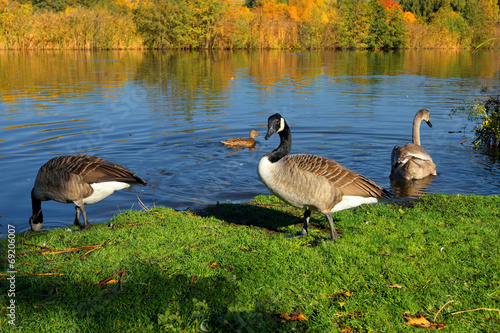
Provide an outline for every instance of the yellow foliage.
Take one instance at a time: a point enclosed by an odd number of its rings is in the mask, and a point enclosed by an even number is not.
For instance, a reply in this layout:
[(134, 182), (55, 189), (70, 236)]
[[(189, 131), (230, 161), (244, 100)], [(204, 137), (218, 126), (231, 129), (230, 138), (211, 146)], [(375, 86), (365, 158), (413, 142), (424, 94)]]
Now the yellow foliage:
[(404, 12), (403, 17), (404, 17), (404, 21), (408, 23), (415, 23), (417, 20), (416, 16), (411, 12), (407, 11), (409, 12)]
[(137, 8), (139, 3), (139, 0), (113, 0), (114, 3), (121, 8), (124, 8), (130, 11), (131, 11)]
[(78, 10), (76, 8), (72, 7), (67, 7), (64, 12), (66, 14), (73, 14), (77, 12)]
[(321, 16), (321, 23), (326, 24), (330, 22), (328, 15), (326, 13), (322, 13)]

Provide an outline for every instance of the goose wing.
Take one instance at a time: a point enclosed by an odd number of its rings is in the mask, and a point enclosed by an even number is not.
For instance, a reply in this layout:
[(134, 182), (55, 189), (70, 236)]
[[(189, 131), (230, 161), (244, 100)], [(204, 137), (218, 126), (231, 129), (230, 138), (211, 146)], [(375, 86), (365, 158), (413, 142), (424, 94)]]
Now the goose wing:
[(391, 160), (392, 166), (396, 166), (398, 164), (403, 164), (407, 163), (411, 159), (417, 159), (425, 161), (432, 161), (431, 157), (422, 146), (412, 143), (408, 143), (403, 147), (399, 145), (395, 146), (392, 152), (391, 156)]
[(341, 190), (344, 195), (368, 197), (391, 197), (390, 193), (369, 179), (344, 167), (340, 164), (334, 161), (324, 157), (313, 155), (288, 155), (283, 159), (290, 159), (297, 168), (303, 171), (312, 173), (317, 176), (326, 178), (330, 183)]
[(143, 180), (126, 168), (118, 164), (112, 163), (97, 157), (88, 155), (68, 155), (54, 158), (45, 165), (47, 171), (51, 170), (53, 174), (57, 174), (61, 177), (67, 178), (76, 176), (81, 178), (83, 182), (90, 184), (103, 182), (116, 181), (134, 184), (141, 184), (145, 185), (146, 181)]

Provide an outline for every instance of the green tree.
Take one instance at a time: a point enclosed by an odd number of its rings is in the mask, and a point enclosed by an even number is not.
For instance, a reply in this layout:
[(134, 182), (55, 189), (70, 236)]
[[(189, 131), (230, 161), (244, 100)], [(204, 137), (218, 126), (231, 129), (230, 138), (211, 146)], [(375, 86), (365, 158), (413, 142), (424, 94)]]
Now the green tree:
[(216, 0), (154, 0), (150, 2), (143, 2), (138, 8), (135, 13), (135, 18), (138, 30), (142, 35), (145, 41), (146, 46), (156, 48), (213, 48), (217, 39), (221, 37), (221, 32), (224, 15), (231, 15), (229, 9), (232, 2)]
[(138, 30), (142, 35), (146, 46), (152, 48), (184, 48), (190, 46), (190, 41), (188, 37), (190, 31), (190, 27), (186, 26), (189, 9), (186, 2), (181, 0), (154, 0), (149, 3), (143, 1), (135, 12), (135, 19)]
[(406, 26), (404, 22), (403, 13), (400, 7), (392, 8), (384, 8), (383, 3), (379, 0), (370, 0), (370, 8), (371, 12), (369, 33), (366, 39), (367, 48), (384, 48), (386, 49), (404, 47), (406, 44)]
[(389, 39), (389, 33), (388, 29), (389, 25), (388, 18), (388, 14), (379, 0), (371, 0), (370, 3), (371, 14), (369, 34), (366, 39), (366, 43), (369, 48), (381, 48), (385, 47)]
[(366, 40), (370, 23), (369, 18), (370, 11), (368, 2), (355, 0), (338, 0), (337, 5), (340, 18), (336, 29), (338, 33), (340, 46), (344, 48), (366, 48)]
[(388, 11), (388, 17), (389, 23), (387, 29), (388, 29), (387, 33), (389, 37), (384, 47), (389, 48), (404, 48), (407, 44), (407, 26), (404, 19), (404, 13), (401, 7), (399, 6), (395, 8), (390, 8)]
[(65, 8), (72, 7), (81, 6), (85, 7), (90, 8), (97, 6), (106, 7), (109, 9), (116, 9), (116, 5), (114, 4), (112, 0), (18, 0), (19, 3), (30, 4), (34, 7), (40, 9), (46, 9), (56, 11), (63, 11), (67, 9)]
[(193, 28), (192, 33), (193, 31), (192, 39), (195, 44), (194, 47), (199, 47), (209, 49), (213, 47), (216, 39), (219, 35), (219, 24), (227, 6), (224, 6), (224, 2), (215, 0), (194, 0), (191, 5), (192, 14), (189, 18), (190, 24)]

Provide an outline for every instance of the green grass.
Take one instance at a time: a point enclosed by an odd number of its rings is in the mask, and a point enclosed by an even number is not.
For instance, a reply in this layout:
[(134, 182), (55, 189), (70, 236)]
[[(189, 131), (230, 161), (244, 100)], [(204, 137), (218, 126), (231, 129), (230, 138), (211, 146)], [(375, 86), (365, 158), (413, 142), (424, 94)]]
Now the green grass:
[[(124, 212), (107, 223), (96, 225), (86, 232), (76, 233), (58, 229), (47, 232), (16, 235), (16, 327), (9, 326), (6, 307), (10, 300), (3, 286), (1, 292), (0, 330), (14, 332), (200, 332), (201, 328), (209, 332), (290, 332), (294, 330), (316, 332), (358, 332), (419, 331), (406, 325), (403, 315), (422, 315), (430, 321), (444, 324), (443, 332), (488, 332), (500, 330), (500, 197), (430, 195), (414, 201), (397, 204), (364, 206), (334, 214), (334, 222), (341, 237), (335, 242), (313, 241), (330, 236), (324, 215), (313, 213), (309, 236), (301, 239), (285, 237), (300, 233), (302, 224), (301, 211), (289, 207), (272, 196), (259, 196), (247, 204), (220, 204), (198, 212), (178, 212), (160, 206), (144, 212)], [(308, 321), (286, 320), (284, 314), (302, 314)], [(126, 269), (120, 284), (121, 273), (113, 278), (112, 283), (99, 286), (100, 282)], [(60, 253), (54, 251), (96, 245), (102, 246)], [(6, 257), (6, 242), (2, 241), (2, 258)], [(4, 261), (2, 287), (7, 275)]]

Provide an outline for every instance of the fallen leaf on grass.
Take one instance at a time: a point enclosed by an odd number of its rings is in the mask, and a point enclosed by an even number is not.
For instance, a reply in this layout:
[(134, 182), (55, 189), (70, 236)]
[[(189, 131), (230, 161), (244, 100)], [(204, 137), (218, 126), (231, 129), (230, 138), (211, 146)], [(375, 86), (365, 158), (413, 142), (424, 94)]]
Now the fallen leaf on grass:
[(395, 288), (402, 289), (403, 287), (401, 285), (397, 284), (390, 284), (389, 287), (391, 288)]
[(280, 314), (280, 318), (284, 319), (288, 321), (308, 321), (308, 319), (301, 313), (293, 313), (289, 314), (287, 311), (286, 313)]
[(440, 329), (445, 327), (445, 324), (441, 323), (433, 323), (429, 322), (426, 318), (421, 315), (415, 316), (406, 313), (402, 315), (405, 320), (406, 320), (406, 324), (415, 327), (430, 329)]

